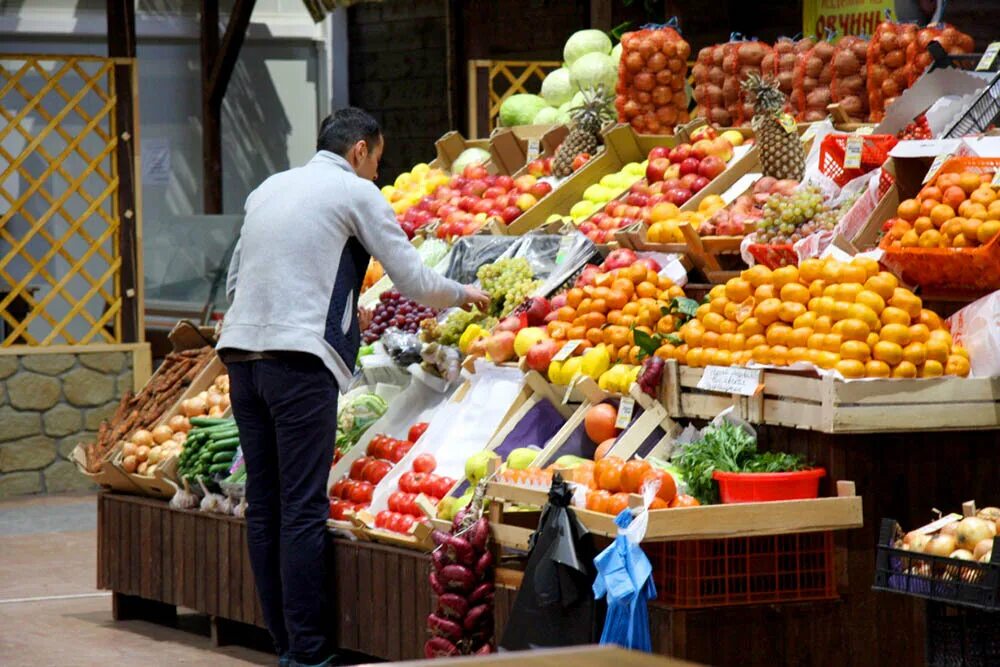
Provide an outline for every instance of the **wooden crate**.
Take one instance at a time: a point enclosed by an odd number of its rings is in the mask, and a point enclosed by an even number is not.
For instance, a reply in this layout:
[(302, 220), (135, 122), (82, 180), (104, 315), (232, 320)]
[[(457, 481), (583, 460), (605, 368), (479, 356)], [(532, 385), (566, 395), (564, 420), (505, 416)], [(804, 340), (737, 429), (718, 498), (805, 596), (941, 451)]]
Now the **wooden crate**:
[[(856, 496), (854, 482), (837, 482), (837, 497), (770, 502), (710, 505), (650, 511), (648, 528), (644, 541), (651, 542), (774, 535), (857, 528), (863, 525), (861, 497)], [(547, 503), (548, 492), (494, 482), (487, 485), (486, 496), (501, 506), (512, 503), (542, 507)], [(591, 533), (614, 539), (618, 531), (614, 516), (574, 507), (575, 514)], [(505, 546), (515, 547), (526, 542), (531, 529), (512, 526), (494, 536)], [(632, 494), (633, 506), (641, 506), (641, 496)], [(508, 544), (502, 540), (514, 540)]]
[(640, 222), (620, 230), (614, 235), (619, 246), (639, 251), (656, 252), (683, 256), (688, 265), (701, 271), (709, 282), (719, 284), (739, 275), (742, 271), (722, 266), (733, 263), (726, 256), (740, 258), (740, 248), (743, 236), (700, 236), (688, 222), (680, 223), (679, 228), (685, 239), (684, 243), (659, 243), (648, 240), (648, 228)]
[(757, 424), (779, 425), (832, 433), (883, 432), (992, 429), (1000, 428), (1000, 378), (977, 378), (883, 379), (840, 381), (830, 376), (820, 377), (813, 373), (767, 369), (761, 371), (763, 389), (753, 397), (725, 395), (696, 388), (704, 370), (680, 365), (669, 359), (664, 372), (664, 402), (671, 417), (711, 419), (735, 403), (738, 416)]

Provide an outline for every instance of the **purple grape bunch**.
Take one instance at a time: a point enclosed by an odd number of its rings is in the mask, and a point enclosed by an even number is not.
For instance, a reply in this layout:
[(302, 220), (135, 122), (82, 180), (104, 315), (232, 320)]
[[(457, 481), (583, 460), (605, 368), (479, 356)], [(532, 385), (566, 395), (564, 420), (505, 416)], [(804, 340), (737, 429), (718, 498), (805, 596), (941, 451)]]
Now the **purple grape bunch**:
[(374, 309), (372, 321), (368, 328), (363, 333), (364, 344), (370, 344), (378, 340), (387, 329), (394, 327), (402, 331), (417, 334), (421, 320), (437, 317), (438, 310), (424, 306), (404, 297), (396, 289), (390, 289), (383, 293)]

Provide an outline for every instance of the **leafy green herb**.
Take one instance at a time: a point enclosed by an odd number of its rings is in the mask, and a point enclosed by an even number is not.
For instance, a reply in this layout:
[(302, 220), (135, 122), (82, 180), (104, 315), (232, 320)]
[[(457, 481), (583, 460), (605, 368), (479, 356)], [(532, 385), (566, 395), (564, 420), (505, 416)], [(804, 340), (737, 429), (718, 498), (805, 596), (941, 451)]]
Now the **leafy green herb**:
[(631, 328), (636, 346), (640, 347), (640, 358), (653, 355), (662, 343), (662, 337), (658, 334), (650, 335), (634, 327)]
[(778, 472), (802, 470), (809, 467), (801, 457), (792, 454), (772, 452), (757, 452), (757, 441), (741, 427), (725, 421), (719, 427), (708, 427), (701, 439), (688, 444), (676, 458), (675, 462), (682, 473), (692, 495), (704, 504), (718, 503), (718, 488), (712, 476), (716, 470), (727, 472)]

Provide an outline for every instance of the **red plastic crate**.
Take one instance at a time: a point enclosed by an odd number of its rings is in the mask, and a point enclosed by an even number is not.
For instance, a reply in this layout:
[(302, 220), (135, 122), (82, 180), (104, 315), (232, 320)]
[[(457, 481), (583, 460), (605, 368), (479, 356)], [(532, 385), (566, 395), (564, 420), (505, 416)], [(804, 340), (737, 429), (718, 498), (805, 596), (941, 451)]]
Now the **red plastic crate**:
[(834, 133), (826, 135), (821, 143), (820, 156), (820, 170), (841, 187), (852, 180), (882, 166), (888, 158), (888, 154), (899, 140), (893, 135), (863, 135), (861, 162), (861, 167), (848, 169), (844, 167), (847, 141), (851, 135)]
[(642, 544), (653, 566), (653, 575), (658, 594), (657, 602), (676, 608), (698, 608), (811, 600), (835, 599), (837, 595), (834, 576), (833, 532), (822, 532), (723, 539), (649, 543)]
[(756, 262), (765, 266), (773, 270), (786, 265), (798, 265), (798, 257), (792, 244), (783, 244), (777, 245), (753, 243), (747, 247), (748, 252), (753, 256)]

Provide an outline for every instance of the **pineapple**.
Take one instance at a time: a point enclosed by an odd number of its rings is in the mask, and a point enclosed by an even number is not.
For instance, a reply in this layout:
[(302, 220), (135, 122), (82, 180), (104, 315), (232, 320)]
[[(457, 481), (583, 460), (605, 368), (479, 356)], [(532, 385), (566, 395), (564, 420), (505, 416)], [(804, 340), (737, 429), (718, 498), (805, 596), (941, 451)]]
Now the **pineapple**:
[(553, 176), (564, 177), (572, 174), (572, 164), (577, 155), (584, 153), (594, 154), (600, 142), (599, 134), (605, 122), (613, 119), (609, 106), (609, 98), (605, 91), (602, 84), (595, 89), (590, 89), (584, 93), (584, 103), (573, 111), (574, 126), (557, 150), (553, 160)]
[(805, 153), (797, 131), (787, 132), (779, 120), (786, 100), (775, 79), (751, 72), (742, 84), (742, 89), (753, 97), (754, 113), (751, 122), (761, 153), (761, 161), (764, 175), (782, 179), (802, 180), (805, 166)]

